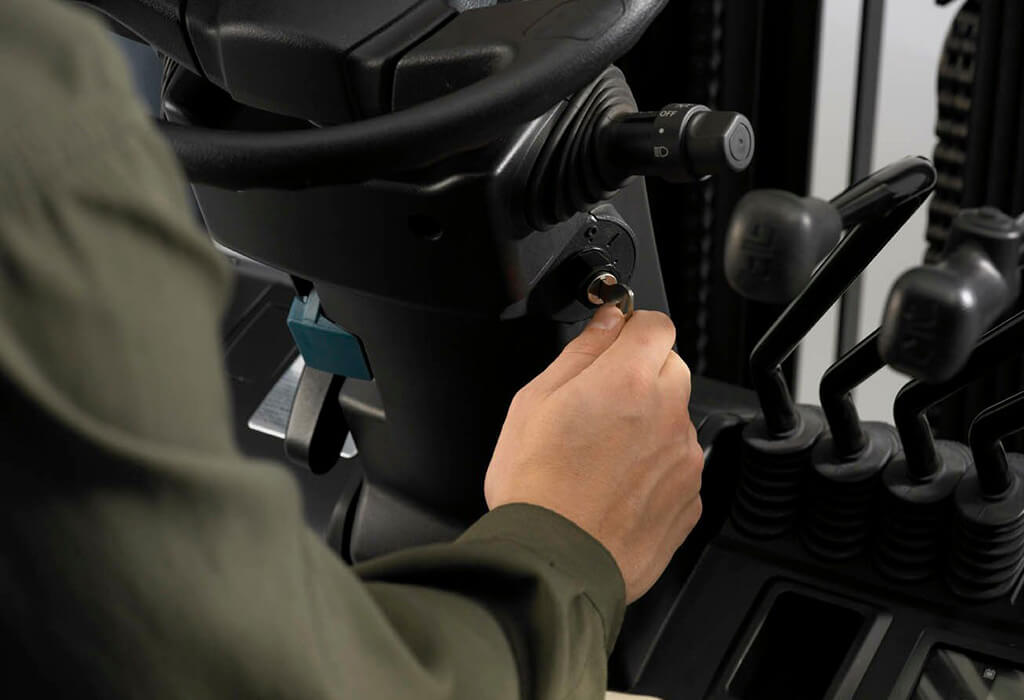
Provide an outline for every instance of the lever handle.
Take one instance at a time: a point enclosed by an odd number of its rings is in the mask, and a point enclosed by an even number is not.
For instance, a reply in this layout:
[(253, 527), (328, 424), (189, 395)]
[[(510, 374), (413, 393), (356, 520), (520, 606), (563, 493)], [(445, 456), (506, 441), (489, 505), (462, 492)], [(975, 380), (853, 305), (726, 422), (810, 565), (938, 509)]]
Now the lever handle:
[(1011, 487), (1012, 477), (1001, 438), (1018, 431), (1024, 429), (1024, 391), (982, 411), (973, 421), (969, 431), (969, 441), (975, 461), (979, 484), (983, 493), (989, 496), (998, 497)]
[(338, 460), (348, 432), (347, 425), (338, 399), (346, 377), (322, 371), (306, 365), (303, 369), (293, 401), (284, 439), (285, 452), (289, 459), (297, 464), (308, 467), (313, 473), (322, 474), (330, 470)]
[(812, 197), (800, 197), (787, 191), (766, 189), (747, 192), (736, 205), (726, 232), (725, 257), (725, 275), (731, 287), (744, 298), (764, 303), (785, 304), (795, 298), (805, 286), (820, 263), (839, 241), (844, 226), (838, 210), (828, 202)]
[[(759, 397), (768, 433), (776, 437), (788, 435), (798, 428), (801, 420), (781, 370), (781, 364), (793, 351), (805, 335), (919, 207), (934, 187), (937, 176), (933, 166), (924, 158), (905, 158), (878, 171), (852, 186), (828, 203), (818, 204), (809, 200), (821, 220), (828, 220), (828, 231), (837, 228), (831, 209), (841, 221), (838, 227), (850, 229), (849, 233), (835, 245), (814, 269), (807, 282), (755, 347), (750, 357), (751, 381)], [(798, 201), (790, 200), (776, 208), (809, 212), (808, 200)], [(757, 219), (752, 217), (733, 235), (737, 241), (756, 227)], [(749, 292), (767, 294), (772, 291), (754, 277)], [(778, 230), (787, 234), (804, 230), (804, 223), (797, 226), (785, 226)], [(768, 206), (763, 215), (770, 221), (776, 207)], [(807, 224), (806, 230), (815, 230), (814, 224)], [(815, 253), (807, 259), (814, 261)]]
[(956, 217), (945, 257), (937, 264), (913, 268), (902, 275), (891, 290), (884, 314), (879, 340), (880, 349), (887, 364), (915, 378), (930, 382), (940, 382), (949, 379), (964, 365), (983, 334), (1015, 303), (1020, 293), (1019, 265), (1022, 228), (1009, 217), (994, 208), (964, 210)]
[(673, 182), (688, 182), (704, 180), (713, 175), (746, 170), (754, 155), (754, 131), (746, 117), (736, 112), (713, 111), (702, 105), (672, 103), (657, 111), (628, 114), (615, 117), (605, 124), (600, 135), (603, 154), (611, 169), (621, 174), (655, 175)]

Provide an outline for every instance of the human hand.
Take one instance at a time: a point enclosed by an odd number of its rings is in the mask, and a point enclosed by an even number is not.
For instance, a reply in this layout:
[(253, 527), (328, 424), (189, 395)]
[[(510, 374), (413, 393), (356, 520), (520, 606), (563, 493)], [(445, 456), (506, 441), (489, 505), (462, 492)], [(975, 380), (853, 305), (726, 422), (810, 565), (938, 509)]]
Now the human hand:
[(572, 521), (603, 544), (617, 562), (625, 582), (627, 602), (635, 601), (652, 586), (701, 516), (700, 495), (703, 454), (687, 410), (691, 389), (689, 368), (672, 349), (676, 330), (667, 315), (640, 310), (627, 322), (616, 307), (607, 303), (545, 371), (519, 391), (513, 400), (486, 475), (485, 498), (490, 509), (509, 503), (529, 503), (547, 508)]

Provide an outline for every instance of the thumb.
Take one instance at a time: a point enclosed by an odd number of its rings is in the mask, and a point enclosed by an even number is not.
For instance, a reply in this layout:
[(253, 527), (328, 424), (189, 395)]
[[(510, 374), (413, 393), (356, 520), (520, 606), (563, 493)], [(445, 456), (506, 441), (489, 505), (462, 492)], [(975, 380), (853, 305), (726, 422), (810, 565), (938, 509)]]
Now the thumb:
[(580, 334), (568, 344), (548, 368), (536, 378), (535, 385), (549, 393), (555, 390), (576, 376), (593, 363), (594, 360), (610, 347), (619, 335), (625, 322), (622, 312), (611, 302), (600, 307)]

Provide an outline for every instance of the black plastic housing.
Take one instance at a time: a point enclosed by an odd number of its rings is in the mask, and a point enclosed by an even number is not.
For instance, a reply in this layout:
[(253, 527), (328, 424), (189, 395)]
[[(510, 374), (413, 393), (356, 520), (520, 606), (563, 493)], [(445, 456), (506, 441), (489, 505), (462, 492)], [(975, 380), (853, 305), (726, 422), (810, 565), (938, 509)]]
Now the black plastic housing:
[(949, 379), (962, 367), (983, 333), (1015, 303), (1021, 291), (1019, 266), (1022, 234), (1019, 225), (1013, 219), (992, 208), (964, 210), (955, 218), (944, 258), (936, 264), (917, 267), (903, 274), (893, 286), (886, 305), (878, 344), (886, 363), (898, 370), (923, 381), (940, 382)]
[[(576, 290), (563, 289), (566, 298), (560, 303), (544, 282), (571, 254), (592, 247), (605, 247), (635, 290), (638, 308), (667, 310), (643, 182), (635, 179), (609, 199), (610, 205), (577, 212), (539, 232), (525, 222), (521, 202), (530, 192), (524, 185), (568, 100), (554, 105), (544, 118), (528, 122), (487, 148), (456, 156), (439, 167), (396, 179), (292, 191), (276, 189), (233, 191), (201, 185), (194, 188), (206, 223), (213, 237), (226, 247), (315, 284), (325, 312), (333, 322), (359, 337), (374, 369), (374, 381), (347, 380), (339, 401), (358, 448), (366, 478), (352, 516), (351, 556), (356, 562), (398, 548), (452, 537), (487, 510), (482, 497), (483, 475), (512, 395), (541, 370), (578, 331), (590, 311), (575, 298)], [(187, 74), (167, 94), (173, 113), (195, 125), (215, 120), (225, 128), (253, 118), (253, 111), (237, 105), (232, 110), (189, 89)], [(555, 308), (568, 310), (562, 321), (551, 317)]]
[(784, 304), (793, 300), (805, 286), (817, 267), (838, 242), (843, 230), (843, 223), (838, 210), (826, 201), (812, 197), (803, 197), (781, 190), (756, 190), (748, 193), (738, 202), (726, 230), (725, 273), (730, 285), (745, 298), (765, 303)]
[[(307, 120), (325, 128), (258, 132), (223, 131), (192, 124), (162, 124), (163, 131), (193, 181), (234, 189), (264, 187), (295, 188), (364, 181), (420, 168), (498, 140), (592, 82), (636, 41), (668, 0), (540, 0), (481, 6), (456, 14), (444, 0), (387, 0), (366, 6), (321, 0), (300, 0), (284, 4), (270, 0), (196, 0), (185, 7), (183, 16), (165, 17), (168, 27), (153, 36), (181, 36), (181, 22), (201, 76), (227, 91), (238, 103)], [(130, 28), (133, 16), (128, 3), (115, 3), (106, 10)], [(358, 103), (364, 90), (370, 91), (366, 119), (338, 124), (360, 114)], [(388, 113), (379, 113), (386, 93), (391, 93)], [(351, 58), (357, 62), (354, 72), (345, 67)], [(379, 38), (393, 29), (397, 32), (388, 39)]]

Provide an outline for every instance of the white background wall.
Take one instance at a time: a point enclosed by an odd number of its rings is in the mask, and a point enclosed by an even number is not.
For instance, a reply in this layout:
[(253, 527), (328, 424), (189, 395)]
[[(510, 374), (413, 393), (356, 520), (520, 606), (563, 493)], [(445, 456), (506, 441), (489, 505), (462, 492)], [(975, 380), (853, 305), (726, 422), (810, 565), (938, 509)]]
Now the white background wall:
[[(885, 8), (876, 128), (872, 165), (873, 169), (907, 155), (933, 155), (936, 111), (936, 73), (942, 45), (959, 2), (938, 8), (932, 0), (888, 0)], [(829, 198), (848, 185), (851, 134), (859, 44), (861, 2), (857, 0), (825, 0), (823, 12), (811, 189), (812, 195)], [(860, 326), (861, 338), (878, 326), (889, 288), (902, 271), (920, 263), (925, 249), (926, 206), (922, 208), (864, 273)], [(817, 403), (818, 382), (824, 370), (834, 361), (837, 314), (835, 308), (815, 328), (803, 343), (797, 371), (797, 397), (800, 402)], [(855, 399), (864, 419), (891, 421), (891, 404), (896, 391), (907, 379), (886, 368), (859, 388)]]

